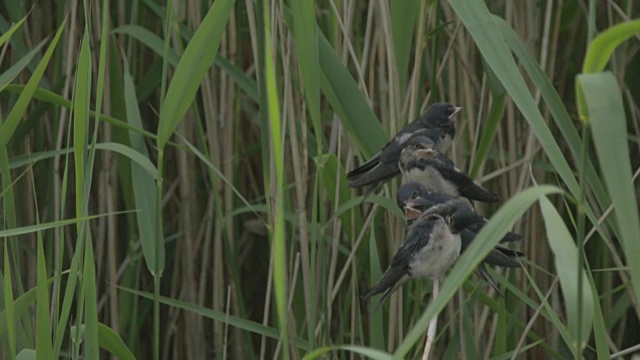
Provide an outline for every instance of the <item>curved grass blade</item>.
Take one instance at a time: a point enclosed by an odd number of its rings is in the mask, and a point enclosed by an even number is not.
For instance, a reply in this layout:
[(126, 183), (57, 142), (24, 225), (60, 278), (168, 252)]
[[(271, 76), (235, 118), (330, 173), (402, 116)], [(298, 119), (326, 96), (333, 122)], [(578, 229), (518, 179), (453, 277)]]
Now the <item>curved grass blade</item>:
[[(84, 194), (86, 151), (88, 147), (87, 140), (92, 74), (92, 69), (88, 30), (86, 28), (81, 43), (75, 79), (75, 85), (73, 105), (73, 140), (74, 156), (75, 182), (75, 190), (77, 195)], [(79, 217), (83, 215), (84, 196), (76, 196), (76, 216)], [(80, 227), (80, 223), (78, 223), (78, 233), (82, 234)]]
[[(156, 247), (156, 224), (157, 198), (155, 180), (158, 175), (158, 170), (154, 166), (152, 173), (141, 164), (150, 162), (147, 148), (142, 135), (134, 132), (129, 132), (130, 147), (128, 152), (137, 154), (140, 161), (134, 161), (130, 163), (135, 207), (140, 210), (136, 217), (145, 262), (150, 273), (155, 276), (163, 270), (165, 260), (164, 243)], [(124, 61), (124, 95), (127, 120), (131, 126), (142, 128), (142, 123), (134, 84), (128, 69), (127, 61)]]
[(177, 66), (172, 80), (169, 86), (160, 111), (160, 118), (158, 128), (158, 136), (157, 143), (159, 148), (164, 148), (170, 137), (192, 103), (203, 78), (213, 62), (228, 20), (233, 8), (234, 0), (220, 0), (214, 2), (186, 48)]
[[(280, 339), (280, 334), (278, 330), (247, 319), (217, 311), (201, 306), (182, 301), (160, 296), (160, 302), (173, 307), (193, 312), (213, 320), (222, 322), (236, 328), (267, 337), (278, 340)], [(122, 290), (135, 295), (151, 300), (153, 300), (153, 294), (123, 287), (117, 286)], [(297, 337), (293, 339), (293, 344), (303, 350), (310, 350), (308, 344), (305, 340)]]
[[(375, 349), (383, 350), (386, 343), (385, 331), (382, 311), (369, 311), (369, 320), (371, 325), (369, 334), (372, 348)], [(380, 264), (380, 259), (377, 247), (375, 232), (375, 226), (372, 225), (369, 238), (369, 279), (380, 279), (382, 275), (382, 270)]]
[(317, 26), (315, 16), (314, 1), (310, 0), (296, 0), (291, 2), (293, 17), (293, 34), (296, 41), (295, 46), (303, 82), (305, 100), (312, 122), (316, 139), (318, 154), (321, 154), (323, 133), (322, 133), (320, 113), (320, 68), (318, 48)]
[(406, 0), (402, 1), (391, 1), (389, 5), (390, 21), (392, 32), (395, 60), (397, 67), (398, 76), (401, 94), (404, 94), (404, 90), (407, 82), (407, 76), (411, 54), (414, 49), (414, 34), (417, 17), (420, 12), (420, 1), (414, 0)]
[(609, 191), (614, 209), (616, 222), (621, 236), (620, 241), (624, 250), (627, 265), (632, 279), (631, 283), (636, 299), (640, 299), (640, 237), (640, 229), (639, 216), (636, 193), (632, 179), (631, 161), (627, 139), (626, 118), (621, 92), (614, 76), (609, 72), (581, 75), (577, 78), (583, 91), (588, 109), (588, 121), (593, 129), (593, 138), (606, 186)]
[[(270, 11), (263, 11), (263, 42), (264, 50), (263, 69), (265, 82), (263, 86), (265, 93), (261, 99), (267, 102), (260, 104), (266, 108), (270, 142), (269, 147), (273, 152), (270, 158), (274, 164), (265, 168), (265, 179), (275, 179), (275, 195), (269, 200), (273, 202), (271, 209), (270, 220), (273, 222), (271, 236), (274, 256), (273, 277), (278, 323), (283, 350), (283, 359), (289, 359), (288, 345), (290, 341), (289, 326), (288, 327), (286, 308), (288, 276), (286, 269), (287, 260), (286, 253), (285, 222), (284, 221), (285, 205), (284, 161), (282, 121), (276, 83), (275, 69), (271, 37)], [(275, 176), (270, 176), (267, 169), (273, 167), (275, 171)], [(265, 184), (265, 190), (268, 191), (269, 186)], [(268, 9), (267, 5), (264, 10)]]
[(36, 355), (36, 350), (32, 349), (22, 349), (15, 358), (17, 360), (36, 360), (38, 359)]
[(585, 74), (603, 71), (613, 52), (620, 44), (636, 34), (640, 32), (640, 20), (634, 20), (621, 23), (611, 27), (600, 34), (592, 41), (587, 50), (581, 72)]
[(497, 133), (499, 124), (504, 114), (506, 103), (506, 92), (504, 88), (497, 79), (491, 69), (485, 66), (486, 70), (487, 76), (492, 95), (492, 101), (482, 133), (472, 167), (470, 173), (470, 178), (475, 178), (477, 175), (483, 162), (487, 155)]
[[(506, 21), (494, 15), (494, 20), (511, 49), (517, 57), (523, 67), (528, 73), (530, 78), (538, 88), (543, 99), (554, 120), (556, 125), (562, 134), (563, 139), (568, 146), (574, 159), (581, 159), (583, 151), (583, 145), (579, 134), (561, 98), (551, 82), (516, 32), (512, 29)], [(590, 159), (586, 159), (586, 164), (585, 175), (592, 191), (600, 204), (601, 208), (606, 208), (610, 203), (609, 197)]]
[[(33, 95), (33, 98), (55, 105), (71, 109), (72, 105), (71, 101), (49, 90), (38, 87)], [(100, 120), (123, 129), (139, 133), (149, 138), (156, 139), (156, 135), (141, 128), (136, 128), (132, 127), (125, 122), (116, 118), (102, 114), (98, 118)], [(13, 84), (7, 86), (6, 90), (15, 93), (21, 93), (26, 91), (26, 85)], [(90, 111), (90, 115), (95, 118), (96, 114), (94, 111)]]
[(319, 60), (322, 71), (320, 82), (323, 93), (362, 153), (367, 157), (371, 157), (387, 142), (389, 138), (371, 108), (367, 100), (361, 92), (350, 73), (345, 67), (324, 35), (318, 31)]
[[(154, 164), (149, 159), (139, 152), (127, 146), (120, 143), (107, 142), (95, 144), (95, 149), (116, 152), (126, 157), (135, 162), (151, 176), (155, 178), (157, 175), (157, 170)], [(41, 160), (49, 159), (59, 155), (66, 155), (73, 151), (72, 149), (61, 149), (59, 150), (54, 150), (28, 154), (16, 157), (10, 160), (9, 168), (13, 169), (28, 165), (32, 165)]]
[(303, 360), (312, 360), (320, 358), (324, 359), (328, 357), (328, 353), (336, 351), (348, 351), (363, 356), (364, 358), (378, 360), (388, 360), (393, 359), (391, 355), (383, 351), (375, 349), (360, 346), (346, 345), (341, 346), (330, 346), (319, 348), (307, 354), (303, 358)]
[(21, 19), (21, 20), (14, 24), (4, 33), (0, 36), (0, 46), (3, 46), (11, 37), (22, 25), (26, 19), (28, 17), (26, 16)]
[[(147, 29), (141, 26), (133, 24), (126, 24), (110, 30), (112, 34), (118, 34), (120, 33), (128, 35), (132, 38), (139, 41), (157, 54), (162, 56), (164, 52), (164, 42), (158, 35)], [(173, 66), (176, 66), (180, 60), (180, 56), (171, 47), (167, 52), (166, 61)]]
[[(603, 71), (611, 56), (616, 47), (634, 35), (640, 32), (640, 20), (636, 20), (626, 22), (613, 26), (597, 36), (589, 45), (584, 60), (582, 71), (583, 75)], [(588, 107), (585, 101), (584, 94), (580, 88), (580, 83), (576, 82), (576, 100), (581, 121), (586, 121)]]
[(593, 324), (595, 344), (597, 357), (599, 359), (607, 359), (611, 356), (609, 349), (607, 328), (605, 324), (604, 316), (600, 302), (597, 289), (591, 273), (588, 279), (593, 296), (592, 300), (594, 312)]
[(24, 70), (36, 54), (38, 54), (46, 42), (46, 40), (43, 40), (26, 54), (17, 61), (8, 69), (0, 75), (0, 92), (2, 92), (8, 85), (10, 83)]
[(24, 115), (29, 104), (37, 88), (39, 83), (42, 78), (55, 49), (66, 24), (66, 18), (60, 26), (41, 60), (34, 71), (7, 117), (5, 121), (0, 127), (0, 145), (6, 145), (9, 141), (20, 121)]
[(493, 71), (526, 119), (555, 169), (573, 195), (580, 193), (580, 187), (569, 165), (542, 116), (502, 36), (499, 28), (483, 1), (479, 0), (449, 0), (451, 5), (473, 38), (486, 63)]
[[(14, 300), (13, 304), (14, 306), (14, 312), (15, 316), (20, 317), (27, 313), (30, 309), (32, 305), (37, 299), (37, 287), (29, 290)], [(7, 332), (6, 322), (7, 322), (8, 315), (6, 309), (0, 312), (0, 337), (4, 337)], [(51, 285), (54, 279), (55, 278), (48, 279), (48, 285)]]
[(36, 349), (39, 354), (51, 354), (51, 359), (53, 356), (53, 346), (50, 332), (51, 324), (49, 310), (49, 301), (47, 272), (42, 235), (39, 231), (37, 237), (37, 281), (36, 292), (37, 296), (36, 309)]
[(8, 242), (5, 238), (4, 245), (4, 299), (5, 311), (3, 312), (5, 315), (5, 329), (8, 336), (9, 354), (13, 359), (16, 355), (16, 328), (17, 320), (15, 312), (14, 303), (12, 279), (12, 275), (10, 263)]
[(98, 340), (101, 348), (106, 350), (113, 355), (122, 360), (135, 360), (135, 357), (131, 351), (126, 345), (120, 336), (112, 329), (101, 323), (97, 323), (98, 335)]
[[(164, 56), (164, 41), (157, 35), (147, 29), (137, 25), (129, 24), (112, 29), (113, 34), (121, 33), (126, 34), (143, 43), (160, 56)], [(214, 63), (226, 71), (239, 87), (245, 91), (245, 93), (255, 101), (259, 101), (259, 97), (256, 83), (241, 70), (235, 66), (228, 60), (222, 56), (216, 55)], [(166, 53), (168, 63), (175, 67), (178, 63), (180, 58), (173, 49), (168, 49)], [(185, 41), (190, 39), (184, 35)]]
[(91, 236), (86, 236), (86, 242), (83, 271), (82, 292), (84, 293), (85, 311), (85, 319), (86, 319), (84, 336), (85, 340), (85, 354), (86, 358), (99, 359), (99, 353), (98, 320), (98, 312), (97, 307), (98, 301), (97, 297), (96, 280), (95, 266), (93, 246)]
[[(570, 233), (554, 205), (546, 198), (541, 198), (540, 203), (546, 229), (548, 242), (553, 253), (557, 272), (562, 290), (568, 321), (568, 329), (572, 339), (565, 339), (571, 347), (574, 354), (581, 354), (588, 341), (593, 322), (593, 296), (586, 272), (584, 268), (579, 269), (579, 251)], [(580, 288), (575, 280), (579, 278), (578, 271), (584, 272), (581, 277), (583, 284), (581, 288), (583, 293), (579, 293)], [(576, 306), (581, 300), (582, 310)]]
[(70, 219), (52, 222), (9, 229), (4, 230), (0, 230), (0, 238), (5, 237), (17, 236), (32, 233), (34, 232), (48, 230), (57, 227), (69, 225), (77, 223), (82, 221), (86, 221), (96, 219), (100, 217), (112, 215), (123, 214), (133, 212), (131, 211), (124, 211), (120, 212), (116, 212), (108, 214), (104, 214), (80, 217), (81, 218)]

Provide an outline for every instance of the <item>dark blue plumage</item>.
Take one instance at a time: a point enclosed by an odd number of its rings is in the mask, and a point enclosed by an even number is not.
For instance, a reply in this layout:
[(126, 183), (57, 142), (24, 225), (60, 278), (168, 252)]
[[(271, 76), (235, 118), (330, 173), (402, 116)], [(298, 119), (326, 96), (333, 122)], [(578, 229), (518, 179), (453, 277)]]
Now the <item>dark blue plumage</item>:
[(357, 168), (348, 173), (349, 186), (356, 188), (370, 186), (374, 188), (391, 178), (399, 174), (398, 163), (400, 155), (408, 140), (413, 136), (420, 134), (432, 140), (439, 151), (444, 152), (448, 149), (455, 134), (455, 126), (453, 120), (454, 115), (458, 113), (461, 108), (447, 103), (436, 103), (429, 107), (424, 114), (409, 124), (399, 132), (376, 154), (369, 160)]
[(383, 293), (377, 303), (377, 307), (391, 294), (411, 278), (429, 278), (435, 280), (441, 280), (448, 269), (456, 260), (460, 253), (461, 244), (460, 235), (452, 232), (448, 224), (449, 219), (443, 217), (437, 214), (425, 214), (414, 221), (407, 229), (407, 235), (394, 256), (390, 265), (379, 281), (361, 297), (366, 299), (379, 293)]
[(454, 163), (435, 148), (433, 140), (420, 134), (409, 139), (401, 154), (399, 162), (399, 167), (403, 177), (403, 182), (417, 182), (425, 184), (429, 187), (447, 194), (453, 197), (463, 196), (471, 200), (486, 202), (496, 202), (501, 201), (499, 197), (493, 193), (481, 187), (465, 174), (455, 167)]
[[(470, 201), (464, 198), (456, 198), (416, 182), (410, 182), (402, 185), (398, 192), (397, 199), (398, 206), (405, 212), (405, 219), (409, 225), (414, 219), (431, 214), (437, 214), (448, 219), (451, 232), (459, 234), (461, 239), (461, 253), (465, 250), (488, 220), (475, 211)], [(517, 258), (525, 255), (520, 252), (498, 245), (485, 257), (477, 269), (481, 276), (495, 288), (499, 294), (499, 289), (488, 273), (486, 264), (504, 267), (521, 267), (520, 263)], [(521, 235), (509, 231), (500, 242), (521, 240)]]

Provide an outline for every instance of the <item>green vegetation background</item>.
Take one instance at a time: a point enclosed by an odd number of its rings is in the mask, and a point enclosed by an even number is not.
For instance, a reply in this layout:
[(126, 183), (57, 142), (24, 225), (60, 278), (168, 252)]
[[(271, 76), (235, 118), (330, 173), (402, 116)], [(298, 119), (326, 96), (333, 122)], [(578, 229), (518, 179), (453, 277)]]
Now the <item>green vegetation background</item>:
[[(0, 358), (37, 359), (118, 357), (124, 359), (419, 358), (428, 321), (440, 312), (440, 326), (432, 356), (443, 359), (514, 358), (547, 359), (621, 357), (640, 352), (640, 221), (637, 203), (640, 73), (638, 4), (631, 0), (499, 1), (464, 0), (342, 1), (166, 1), (56, 1), (52, 2), (12, 1), (0, 3), (0, 173), (1, 177)], [(360, 293), (380, 276), (403, 237), (403, 223), (393, 200), (398, 180), (365, 200), (346, 185), (345, 173), (375, 153), (398, 130), (436, 100), (465, 107), (458, 119), (455, 145), (449, 154), (457, 165), (508, 202), (478, 208), (492, 219), (448, 275), (437, 299), (430, 303), (430, 282), (414, 282), (377, 311), (359, 299)], [(524, 234), (526, 240), (516, 247), (527, 254), (523, 269), (492, 272), (505, 296), (501, 297), (472, 273), (475, 266), (509, 228)]]

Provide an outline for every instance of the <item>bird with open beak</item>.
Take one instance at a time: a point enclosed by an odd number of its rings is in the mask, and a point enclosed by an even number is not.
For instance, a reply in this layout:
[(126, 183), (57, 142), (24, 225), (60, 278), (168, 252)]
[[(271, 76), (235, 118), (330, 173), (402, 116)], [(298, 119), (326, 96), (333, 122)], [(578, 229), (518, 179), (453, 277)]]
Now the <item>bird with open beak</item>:
[(450, 219), (436, 213), (422, 215), (418, 218), (408, 227), (406, 236), (393, 258), (391, 264), (378, 282), (362, 295), (362, 299), (367, 299), (376, 294), (383, 293), (377, 303), (376, 307), (380, 306), (383, 301), (410, 279), (428, 278), (434, 280), (441, 281), (449, 268), (454, 264), (460, 253), (461, 245), (460, 235), (451, 231), (449, 224)]
[[(461, 238), (461, 252), (464, 252), (476, 235), (488, 221), (474, 209), (470, 201), (464, 198), (454, 198), (444, 193), (427, 187), (421, 183), (411, 182), (402, 185), (398, 192), (397, 199), (398, 206), (404, 211), (406, 223), (410, 225), (415, 219), (430, 213), (437, 213), (450, 219), (449, 224), (452, 232), (459, 233)], [(525, 255), (521, 252), (498, 245), (485, 257), (477, 269), (481, 276), (499, 293), (501, 293), (486, 269), (486, 264), (510, 268), (520, 267), (521, 265), (517, 258)], [(501, 239), (501, 243), (522, 240), (522, 235), (513, 232), (509, 232)]]

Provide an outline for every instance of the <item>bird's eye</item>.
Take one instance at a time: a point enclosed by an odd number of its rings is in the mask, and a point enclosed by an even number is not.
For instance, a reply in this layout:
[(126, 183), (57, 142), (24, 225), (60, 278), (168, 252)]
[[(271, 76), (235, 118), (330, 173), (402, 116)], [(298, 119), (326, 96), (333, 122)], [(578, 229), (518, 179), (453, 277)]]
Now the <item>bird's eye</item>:
[(414, 191), (412, 195), (412, 199), (414, 199), (418, 198), (419, 195), (417, 191)]

